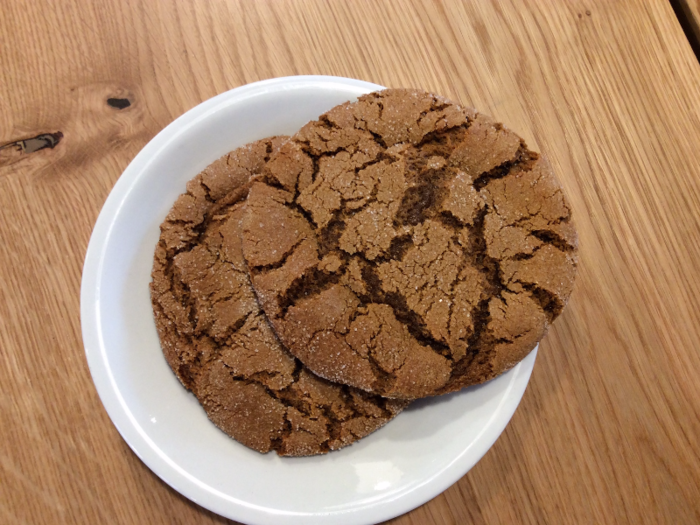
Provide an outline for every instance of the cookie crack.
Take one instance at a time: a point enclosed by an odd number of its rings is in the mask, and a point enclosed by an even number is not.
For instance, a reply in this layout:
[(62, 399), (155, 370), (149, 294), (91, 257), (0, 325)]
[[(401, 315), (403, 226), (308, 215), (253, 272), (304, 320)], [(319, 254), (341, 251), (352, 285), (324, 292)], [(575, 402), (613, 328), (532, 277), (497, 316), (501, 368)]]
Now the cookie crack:
[(265, 391), (270, 397), (281, 401), (279, 394), (283, 389), (278, 391), (271, 388), (259, 379), (264, 377), (273, 378), (283, 374), (278, 371), (259, 371), (249, 375), (239, 374), (235, 373), (231, 366), (222, 361), (221, 364), (227, 369), (228, 373), (232, 380), (240, 382), (246, 385), (254, 384), (258, 385), (265, 390)]
[[(200, 177), (197, 182), (200, 187), (204, 190), (204, 196), (207, 201), (211, 204), (213, 204), (217, 201), (211, 197), (211, 190), (204, 182)], [(186, 192), (194, 197), (190, 191)]]
[[(376, 382), (378, 386), (377, 389), (383, 392), (391, 390), (396, 379), (392, 377), (390, 373), (385, 371), (380, 365), (373, 353), (373, 346), (372, 344), (380, 334), (384, 325), (380, 324), (379, 329), (374, 335), (370, 337), (370, 342), (369, 349), (367, 356), (363, 356), (352, 347), (353, 352), (359, 357), (368, 361)], [(357, 318), (364, 314), (359, 308), (352, 312), (348, 324), (349, 328)]]
[(292, 431), (291, 422), (287, 418), (285, 411), (285, 416), (283, 422), (283, 427), (280, 431), (278, 437), (271, 439), (270, 443), (271, 449), (276, 451), (279, 455), (283, 455), (284, 443), (289, 436), (291, 435)]
[(171, 271), (170, 278), (172, 285), (171, 291), (178, 291), (178, 294), (172, 293), (179, 301), (181, 305), (186, 311), (190, 325), (193, 334), (196, 334), (197, 318), (194, 306), (192, 304), (193, 300), (192, 296), (192, 292), (189, 285), (182, 279), (176, 279), (176, 272), (174, 269), (174, 260), (169, 260), (169, 266)]
[(518, 253), (510, 257), (507, 257), (506, 260), (513, 261), (522, 261), (529, 260), (535, 257), (535, 256), (544, 245), (540, 245), (532, 249), (531, 253)]
[[(332, 442), (341, 441), (342, 424), (362, 416), (374, 420), (390, 419), (394, 416), (386, 407), (387, 400), (383, 398), (377, 398), (369, 401), (382, 412), (379, 416), (367, 413), (361, 406), (356, 403), (354, 397), (350, 394), (349, 387), (345, 385), (339, 385), (339, 395), (349, 414), (348, 416), (339, 416), (333, 409), (333, 403), (323, 403), (316, 400), (308, 392), (304, 392), (301, 396), (293, 391), (291, 386), (286, 387), (277, 393), (278, 399), (286, 405), (294, 408), (302, 414), (312, 420), (318, 421), (320, 416), (325, 418), (325, 428), (329, 437), (317, 445), (328, 451)], [(349, 429), (348, 430), (356, 437), (360, 437)]]
[(278, 261), (265, 265), (259, 265), (250, 269), (252, 276), (263, 275), (280, 268), (285, 265), (288, 259), (293, 255), (296, 250), (307, 239), (306, 237), (302, 237), (285, 252), (282, 255)]
[(377, 120), (382, 121), (383, 119), (384, 108), (384, 104), (382, 100), (381, 99), (377, 97), (376, 99), (376, 103), (379, 110), (378, 116)]
[[(391, 373), (384, 370), (379, 364), (376, 358), (373, 354), (373, 350), (371, 348), (366, 357), (374, 375), (378, 391), (383, 392), (391, 391), (396, 381), (396, 378), (392, 376), (398, 369), (391, 372)], [(400, 369), (403, 364), (398, 368)]]
[[(349, 210), (346, 204), (362, 200), (362, 196), (358, 199), (347, 198), (343, 197), (340, 191), (332, 187), (332, 191), (340, 198), (340, 207), (336, 210), (332, 210), (332, 217), (331, 221), (338, 219), (340, 215), (351, 213), (355, 214), (366, 208), (370, 204), (375, 201), (378, 190), (378, 184), (375, 184), (370, 194), (367, 198), (368, 202), (363, 205), (359, 208), (353, 208)], [(303, 214), (310, 224), (317, 225), (310, 212), (305, 209), (297, 200), (300, 195), (298, 188), (298, 180), (294, 197), (292, 201), (289, 205)], [(359, 172), (388, 159), (384, 153), (381, 153), (374, 158), (352, 168), (354, 175), (357, 176)], [(313, 168), (312, 181), (316, 181), (320, 168), (319, 163), (321, 158), (328, 157), (333, 157), (333, 154), (325, 154), (321, 155), (311, 155), (314, 167)]]
[(487, 245), (484, 233), (485, 225), (485, 218), (488, 213), (489, 207), (487, 204), (478, 214), (472, 226), (467, 226), (469, 234), (469, 247), (462, 247), (463, 251), (471, 261), (473, 266), (486, 278), (490, 286), (491, 297), (498, 295), (504, 286), (501, 276), (500, 264), (498, 260), (489, 256), (487, 250)]
[[(227, 219), (233, 209), (233, 207), (246, 197), (251, 184), (248, 184), (243, 187), (233, 190), (217, 201), (211, 199), (208, 195), (208, 188), (206, 198), (209, 206), (204, 212), (202, 221), (198, 223), (177, 219), (166, 220), (165, 223), (185, 226), (192, 232), (193, 238), (183, 243), (184, 246), (168, 249), (162, 239), (158, 242), (165, 248), (167, 259), (172, 259), (178, 254), (189, 251), (197, 245), (201, 243), (203, 235), (205, 234), (211, 223), (215, 219), (221, 214), (223, 214), (222, 219)], [(193, 196), (189, 190), (186, 194)], [(202, 187), (206, 187), (202, 181), (201, 183)], [(161, 233), (163, 229), (161, 225)]]
[(322, 258), (328, 254), (337, 252), (341, 258), (345, 260), (348, 257), (346, 253), (339, 249), (339, 240), (348, 224), (340, 218), (334, 217), (321, 231), (317, 238), (319, 249), (319, 257)]
[(453, 237), (452, 241), (454, 245), (460, 247), (463, 256), (458, 267), (456, 274), (457, 277), (451, 284), (449, 292), (449, 302), (447, 318), (448, 320), (448, 333), (452, 339), (452, 332), (449, 327), (452, 326), (452, 322), (455, 303), (455, 288), (459, 282), (459, 277), (469, 263), (469, 259), (464, 249), (458, 241), (456, 233)]
[(452, 385), (454, 381), (459, 381), (459, 378), (479, 359), (483, 360), (488, 358), (493, 351), (495, 342), (489, 339), (487, 332), (487, 327), (490, 320), (489, 303), (492, 297), (488, 297), (481, 300), (472, 310), (471, 315), (474, 322), (474, 330), (471, 335), (467, 340), (467, 353), (453, 368), (449, 380), (441, 390), (435, 393), (438, 394), (452, 391)]
[(545, 244), (550, 245), (563, 252), (570, 252), (575, 251), (576, 248), (555, 232), (551, 230), (538, 229), (540, 230), (534, 230), (530, 233)]
[(447, 192), (432, 181), (426, 180), (412, 186), (405, 191), (395, 217), (395, 222), (402, 226), (416, 226), (423, 223), (434, 216), (441, 203), (445, 199)]
[(278, 302), (279, 311), (278, 318), (284, 318), (289, 308), (300, 299), (312, 297), (317, 295), (326, 290), (340, 281), (342, 274), (338, 272), (330, 273), (325, 272), (317, 267), (296, 278), (287, 289)]
[(254, 382), (262, 386), (271, 393), (276, 391), (266, 385), (265, 380), (273, 379), (282, 375), (282, 373), (278, 371), (259, 371), (247, 376), (242, 374), (231, 373), (231, 377), (235, 380), (242, 380), (246, 385)]
[(215, 201), (213, 201), (205, 219), (210, 222), (217, 219), (226, 219), (233, 211), (236, 205), (245, 200), (254, 181), (252, 177), (249, 182), (229, 192), (222, 197)]
[(336, 123), (331, 121), (327, 114), (324, 114), (319, 117), (318, 122), (319, 122), (327, 129), (339, 130), (342, 131), (343, 129), (342, 127), (337, 125)]
[[(314, 163), (315, 168), (316, 166), (316, 160), (326, 156), (331, 156), (343, 150), (347, 150), (349, 146), (347, 145), (340, 145), (333, 149), (329, 148), (327, 145), (332, 142), (333, 139), (327, 139), (317, 134), (315, 138), (324, 143), (326, 146), (322, 151), (312, 146), (309, 140), (298, 140), (302, 151), (310, 157)], [(316, 180), (312, 175), (312, 181)]]
[[(472, 124), (473, 121), (467, 118), (465, 123), (447, 129), (435, 130), (425, 134), (421, 140), (415, 145), (416, 150), (419, 151), (431, 145), (436, 146), (450, 147), (455, 145), (462, 141), (467, 131)], [(435, 152), (430, 152), (434, 155), (440, 156), (448, 160), (449, 155), (441, 155)], [(452, 135), (455, 135), (456, 140), (451, 140)]]
[(535, 301), (545, 314), (550, 324), (560, 315), (564, 307), (564, 304), (557, 295), (533, 283), (526, 282), (519, 280), (514, 281), (521, 285), (525, 290), (529, 292), (530, 297)]
[(351, 397), (347, 392), (347, 387), (343, 386), (340, 390), (340, 394), (343, 402), (347, 405), (352, 414), (347, 418), (338, 417), (333, 411), (332, 406), (327, 404), (321, 404), (313, 400), (309, 394), (305, 395), (303, 399), (306, 411), (301, 413), (312, 419), (318, 420), (318, 417), (312, 417), (311, 410), (311, 405), (315, 406), (326, 420), (325, 428), (328, 433), (329, 437), (319, 445), (329, 447), (330, 442), (339, 440), (341, 436), (342, 424), (343, 423), (356, 417), (358, 412)]
[(450, 210), (444, 210), (434, 217), (435, 219), (448, 228), (454, 230), (458, 230), (462, 229), (468, 225), (468, 223), (462, 221), (454, 215)]
[[(312, 161), (312, 173), (311, 177), (312, 183), (316, 182), (318, 175), (320, 171), (320, 159), (325, 155), (315, 155), (309, 151), (304, 150), (304, 152), (308, 154)], [(297, 179), (297, 185), (296, 183), (297, 191), (295, 197), (296, 198), (300, 192), (298, 192), (298, 187), (299, 179)]]
[[(449, 165), (449, 155), (456, 145), (462, 142), (469, 126), (463, 124), (457, 127), (432, 132), (426, 135), (418, 145), (408, 150), (405, 155), (409, 187), (404, 193), (397, 213), (395, 222), (401, 225), (418, 225), (429, 219), (437, 218), (441, 215), (440, 208), (449, 192), (444, 183), (454, 178), (457, 173), (453, 167)], [(436, 157), (443, 159), (444, 163), (438, 167), (428, 162)]]
[[(187, 341), (190, 347), (194, 345), (194, 341), (210, 335), (197, 329), (198, 319), (195, 306), (197, 299), (193, 297), (190, 286), (181, 278), (177, 278), (177, 271), (174, 264), (175, 256), (190, 251), (199, 244), (211, 223), (213, 214), (210, 207), (206, 212), (202, 222), (193, 227), (192, 231), (197, 233), (196, 238), (186, 243), (178, 249), (168, 249), (164, 241), (160, 239), (159, 244), (165, 252), (165, 259), (163, 274), (169, 282), (168, 290), (184, 310), (186, 314), (190, 333), (186, 333), (179, 329), (177, 333)], [(191, 369), (195, 367), (200, 368), (205, 365), (201, 362), (202, 355), (199, 351), (191, 363), (185, 363), (179, 358), (178, 374), (187, 388), (192, 391), (195, 378)], [(157, 303), (162, 315), (172, 323), (177, 322), (174, 318), (166, 313), (162, 306), (160, 294), (151, 302)], [(227, 264), (218, 251), (215, 255), (217, 261)], [(232, 297), (232, 293), (217, 300), (213, 304)], [(235, 203), (228, 205), (226, 219)], [(186, 224), (194, 224), (190, 221), (180, 221)], [(227, 331), (227, 339), (233, 331)], [(220, 353), (220, 348), (216, 348), (216, 354)], [(207, 249), (210, 253), (214, 253), (211, 249)], [(212, 297), (209, 293), (206, 298)], [(216, 204), (215, 200), (209, 202)], [(173, 223), (177, 221), (167, 221)], [(212, 339), (218, 342), (216, 338)]]
[[(357, 201), (359, 199), (347, 199), (341, 196), (341, 205), (340, 209), (334, 212), (334, 219), (343, 213), (347, 214), (349, 211), (353, 216), (366, 208), (377, 200), (376, 198), (379, 190), (378, 180), (374, 185), (370, 194), (367, 198), (367, 202), (359, 208), (353, 208), (348, 210), (346, 206), (349, 203)], [(377, 157), (361, 164), (361, 165), (354, 168), (354, 174), (359, 176), (359, 172), (384, 161), (387, 160), (385, 154), (380, 153)]]
[[(233, 334), (239, 331), (253, 314), (253, 312), (250, 312), (244, 316), (227, 329), (223, 335), (217, 336), (212, 336), (208, 334), (215, 341), (220, 344), (225, 344), (223, 343), (229, 342)], [(215, 351), (218, 356), (221, 350), (218, 344)]]
[[(205, 294), (201, 294), (200, 298), (194, 298), (195, 302), (200, 299), (205, 299), (209, 301), (211, 306), (216, 305), (233, 297), (236, 295), (233, 291), (229, 291), (212, 300), (212, 296), (221, 292), (215, 290)], [(215, 262), (206, 270), (210, 272), (214, 271), (214, 267), (217, 262), (231, 268), (229, 269), (235, 273), (240, 274), (243, 272), (238, 271), (232, 264), (221, 257), (221, 252), (219, 251), (215, 252), (208, 248), (208, 252), (215, 257)], [(183, 279), (178, 279), (178, 281), (186, 287), (188, 294), (191, 294), (191, 286)], [(195, 307), (190, 303), (193, 301), (189, 301), (189, 306)]]
[(474, 321), (474, 331), (467, 341), (467, 349), (474, 357), (479, 351), (478, 344), (481, 342), (482, 336), (490, 319), (489, 304), (492, 298), (492, 297), (481, 299), (479, 302), (472, 310), (471, 314)]
[(530, 164), (539, 158), (538, 154), (527, 149), (522, 140), (520, 146), (516, 153), (514, 158), (505, 162), (486, 172), (480, 174), (473, 182), (473, 187), (478, 191), (484, 188), (490, 181), (504, 178), (513, 172), (517, 168)]
[[(386, 142), (381, 135), (366, 128), (366, 132), (367, 130), (372, 136), (375, 142), (384, 149), (388, 149)], [(365, 124), (366, 125), (366, 121), (363, 121)]]
[(202, 236), (205, 232), (208, 224), (205, 216), (204, 220), (200, 223), (196, 224), (191, 221), (177, 220), (166, 221), (170, 224), (181, 225), (189, 229), (193, 236), (192, 240), (184, 241), (182, 246), (169, 249), (165, 247), (165, 243), (162, 244), (166, 250), (167, 257), (172, 258), (181, 253), (191, 250), (194, 246), (200, 242)]
[[(194, 383), (195, 378), (193, 376), (188, 363), (185, 363), (182, 359), (182, 357), (178, 352), (177, 357), (177, 376), (185, 387), (192, 392)], [(171, 320), (171, 324), (166, 328), (170, 335), (186, 340), (191, 345), (193, 337), (189, 335), (172, 328), (174, 326), (174, 322), (165, 312), (160, 300), (160, 296), (158, 296), (152, 302), (154, 310), (157, 310), (159, 314)]]
[(413, 244), (411, 232), (398, 236), (393, 239), (386, 254), (379, 255), (375, 260), (378, 264), (391, 260), (395, 260), (398, 262), (402, 262), (404, 257)]
[(447, 358), (451, 360), (451, 353), (448, 346), (434, 338), (430, 333), (421, 316), (408, 307), (405, 297), (398, 293), (387, 293), (382, 289), (380, 280), (375, 271), (369, 264), (365, 263), (361, 270), (363, 278), (367, 286), (368, 292), (359, 296), (360, 300), (366, 305), (371, 303), (387, 305), (391, 308), (396, 319), (403, 324), (418, 343), (428, 347)]
[(490, 206), (486, 205), (479, 213), (476, 218), (473, 226), (468, 227), (469, 235), (469, 247), (462, 247), (466, 259), (486, 278), (489, 286), (483, 291), (484, 295), (477, 305), (470, 311), (473, 324), (473, 332), (467, 339), (467, 356), (460, 361), (459, 366), (453, 369), (451, 378), (457, 377), (473, 363), (479, 356), (487, 356), (493, 345), (486, 343), (486, 328), (490, 320), (489, 303), (495, 297), (500, 297), (505, 286), (502, 280), (502, 274), (499, 261), (488, 256), (486, 242), (484, 234), (484, 222)]

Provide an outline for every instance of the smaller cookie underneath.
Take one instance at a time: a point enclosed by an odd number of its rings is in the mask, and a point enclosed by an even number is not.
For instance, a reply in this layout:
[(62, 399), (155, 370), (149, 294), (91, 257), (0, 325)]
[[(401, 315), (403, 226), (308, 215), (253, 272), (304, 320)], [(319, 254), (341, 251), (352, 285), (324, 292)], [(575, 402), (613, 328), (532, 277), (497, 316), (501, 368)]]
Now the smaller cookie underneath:
[(215, 162), (188, 183), (187, 192), (179, 197), (161, 228), (161, 237), (156, 248), (152, 277), (151, 294), (156, 324), (165, 357), (182, 384), (194, 393), (210, 418), (219, 428), (244, 445), (263, 453), (273, 450), (284, 457), (321, 454), (347, 446), (384, 425), (406, 406), (406, 402), (384, 399), (350, 387), (333, 384), (314, 375), (282, 347), (260, 310), (250, 283), (241, 250), (239, 228), (249, 184), (284, 140), (276, 138), (257, 142), (234, 151)]

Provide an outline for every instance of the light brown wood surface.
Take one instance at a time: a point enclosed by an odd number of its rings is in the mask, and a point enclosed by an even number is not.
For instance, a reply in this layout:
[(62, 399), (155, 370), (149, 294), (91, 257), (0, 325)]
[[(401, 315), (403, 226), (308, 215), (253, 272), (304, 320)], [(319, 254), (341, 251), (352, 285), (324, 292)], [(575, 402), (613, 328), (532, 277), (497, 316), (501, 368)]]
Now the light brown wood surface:
[[(70, 0), (42, 3), (6, 0), (0, 9), (0, 144), (16, 143), (0, 151), (0, 523), (203, 523), (226, 522), (178, 495), (155, 476), (127, 447), (103, 409), (89, 375), (80, 333), (79, 292), (82, 265), (91, 230), (108, 193), (127, 164), (154, 135), (183, 112), (214, 95), (252, 81), (286, 75), (323, 74), (353, 77), (389, 86), (424, 88), (476, 107), (508, 125), (550, 158), (573, 206), (581, 244), (579, 279), (569, 305), (543, 342), (530, 385), (515, 416), (501, 438), (474, 469), (436, 499), (391, 522), (397, 524), (533, 523), (700, 523), (700, 67), (668, 3), (662, 0), (511, 1), (281, 1)], [(130, 106), (121, 110), (108, 105), (107, 98), (129, 99)], [(57, 131), (53, 138), (16, 142)]]

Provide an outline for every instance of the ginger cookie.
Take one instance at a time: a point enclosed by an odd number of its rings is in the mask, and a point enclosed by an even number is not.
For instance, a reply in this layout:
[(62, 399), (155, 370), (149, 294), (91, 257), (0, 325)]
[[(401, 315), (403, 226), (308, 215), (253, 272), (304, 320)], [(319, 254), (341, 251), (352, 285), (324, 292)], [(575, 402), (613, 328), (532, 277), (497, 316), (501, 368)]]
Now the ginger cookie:
[(281, 342), (312, 371), (324, 378), (392, 398), (410, 399), (449, 392), (491, 379), (514, 366), (532, 350), (565, 305), (572, 290), (576, 269), (577, 236), (571, 220), (571, 210), (547, 160), (527, 148), (519, 136), (486, 116), (429, 93), (414, 90), (392, 89), (365, 95), (356, 102), (338, 106), (302, 128), (266, 165), (261, 180), (252, 185), (243, 225), (243, 250), (258, 298)]
[(259, 307), (250, 283), (240, 244), (240, 223), (250, 183), (283, 142), (283, 137), (256, 142), (236, 150), (213, 163), (187, 184), (187, 192), (179, 197), (161, 227), (161, 236), (156, 249), (152, 275), (151, 294), (156, 324), (165, 357), (182, 384), (196, 395), (211, 420), (223, 431), (246, 446), (263, 453), (273, 450), (284, 456), (300, 456), (326, 453), (346, 446), (378, 429), (401, 411), (407, 402), (386, 399), (346, 386), (333, 384), (314, 375), (282, 347)]

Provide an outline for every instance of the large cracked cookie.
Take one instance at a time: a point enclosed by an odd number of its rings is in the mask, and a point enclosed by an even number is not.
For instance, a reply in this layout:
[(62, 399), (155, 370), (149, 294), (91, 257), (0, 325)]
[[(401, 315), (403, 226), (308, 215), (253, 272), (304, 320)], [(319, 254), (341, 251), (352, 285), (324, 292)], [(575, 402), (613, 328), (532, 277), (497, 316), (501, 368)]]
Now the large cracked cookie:
[(548, 163), (508, 129), (481, 114), (425, 92), (406, 90), (386, 90), (361, 97), (357, 102), (338, 106), (302, 129), (268, 162), (261, 180), (252, 187), (244, 220), (243, 249), (260, 302), (281, 341), (307, 366), (321, 377), (385, 396), (408, 399), (449, 392), (493, 378), (516, 364), (532, 350), (569, 299), (575, 277), (577, 240), (568, 205)]
[(263, 453), (273, 449), (280, 455), (293, 456), (320, 454), (346, 446), (379, 428), (400, 412), (407, 402), (384, 399), (350, 387), (332, 384), (314, 375), (280, 345), (259, 307), (250, 283), (240, 246), (240, 221), (251, 180), (283, 142), (281, 137), (257, 142), (237, 150), (219, 159), (187, 184), (187, 193), (180, 196), (161, 227), (161, 236), (156, 249), (152, 275), (151, 294), (156, 323), (165, 357), (180, 381), (197, 396), (211, 420), (227, 434), (247, 446)]

